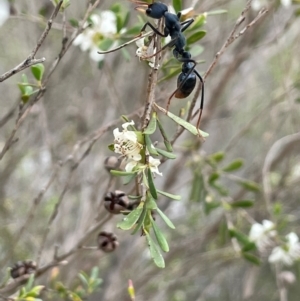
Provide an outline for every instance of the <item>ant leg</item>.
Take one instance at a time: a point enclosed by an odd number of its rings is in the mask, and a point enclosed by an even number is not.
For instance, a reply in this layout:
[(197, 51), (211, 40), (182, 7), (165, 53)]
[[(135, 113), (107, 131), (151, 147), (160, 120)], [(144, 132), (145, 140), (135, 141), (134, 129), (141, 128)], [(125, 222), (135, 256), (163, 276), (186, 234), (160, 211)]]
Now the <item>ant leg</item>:
[(201, 97), (200, 108), (199, 115), (196, 127), (197, 127), (197, 130), (200, 135), (200, 131), (199, 130), (201, 118), (204, 104), (204, 83), (203, 79), (200, 75), (195, 69), (194, 72), (198, 77), (200, 81), (202, 86), (201, 89)]
[(137, 41), (142, 38), (150, 35), (153, 32), (148, 32), (146, 33), (145, 33), (140, 36), (135, 37), (135, 38), (116, 47), (116, 48), (105, 51), (98, 51), (99, 54), (105, 54), (117, 51), (118, 50), (125, 47), (130, 44)]
[(171, 102), (171, 100), (178, 90), (178, 87), (172, 94), (169, 98), (167, 104), (166, 109), (166, 113), (168, 113), (170, 104)]
[(161, 36), (162, 37), (167, 37), (168, 35), (169, 34), (162, 33), (155, 28), (150, 22), (146, 22), (143, 27), (142, 26), (141, 32), (145, 31), (146, 27), (149, 26), (153, 31), (155, 33)]
[(194, 19), (189, 19), (181, 23), (182, 28), (181, 26), (181, 32), (184, 32), (194, 21)]

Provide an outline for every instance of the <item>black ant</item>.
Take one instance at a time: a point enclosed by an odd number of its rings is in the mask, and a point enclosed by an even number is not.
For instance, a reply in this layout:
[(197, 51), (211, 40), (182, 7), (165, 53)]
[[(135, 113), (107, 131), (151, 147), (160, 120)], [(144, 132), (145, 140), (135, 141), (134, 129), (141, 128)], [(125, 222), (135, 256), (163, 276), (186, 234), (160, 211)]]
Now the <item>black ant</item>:
[[(198, 116), (197, 127), (198, 132), (200, 136), (199, 128), (201, 119), (204, 102), (204, 82), (201, 76), (195, 69), (197, 62), (191, 58), (191, 54), (187, 51), (185, 51), (186, 41), (185, 37), (183, 33), (194, 21), (194, 19), (189, 19), (183, 22), (180, 22), (181, 12), (176, 13), (178, 14), (169, 13), (167, 5), (160, 2), (152, 2), (151, 5), (141, 1), (129, 0), (132, 2), (139, 5), (135, 9), (144, 12), (148, 17), (156, 19), (164, 18), (165, 22), (164, 33), (162, 33), (149, 22), (146, 22), (144, 26), (142, 27), (140, 37), (148, 25), (153, 31), (153, 32), (162, 37), (170, 36), (172, 40), (168, 43), (157, 52), (147, 57), (143, 57), (143, 59), (148, 59), (156, 55), (167, 47), (174, 47), (173, 52), (174, 57), (179, 61), (182, 62), (182, 71), (179, 75), (177, 81), (177, 88), (168, 99), (166, 111), (168, 111), (172, 97), (174, 96), (181, 99), (189, 96), (196, 86), (196, 77), (198, 77), (202, 85), (199, 118)], [(128, 43), (127, 43), (113, 50), (107, 51), (106, 53), (114, 51), (127, 45)]]

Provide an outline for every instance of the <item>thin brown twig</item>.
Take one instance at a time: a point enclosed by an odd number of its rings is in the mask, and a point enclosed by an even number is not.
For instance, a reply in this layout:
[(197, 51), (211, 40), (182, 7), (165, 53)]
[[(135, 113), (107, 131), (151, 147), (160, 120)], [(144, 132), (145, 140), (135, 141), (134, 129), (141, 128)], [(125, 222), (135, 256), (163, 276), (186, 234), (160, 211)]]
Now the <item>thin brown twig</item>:
[(35, 56), (37, 52), (43, 43), (47, 36), (51, 28), (53, 21), (57, 15), (61, 6), (63, 2), (63, 0), (61, 0), (57, 5), (54, 10), (50, 18), (47, 23), (47, 26), (42, 34), (39, 39), (37, 43), (33, 49), (31, 53), (25, 60), (15, 67), (7, 72), (0, 76), (0, 82), (2, 82), (13, 75), (33, 65), (44, 62), (46, 58), (36, 59), (35, 60)]

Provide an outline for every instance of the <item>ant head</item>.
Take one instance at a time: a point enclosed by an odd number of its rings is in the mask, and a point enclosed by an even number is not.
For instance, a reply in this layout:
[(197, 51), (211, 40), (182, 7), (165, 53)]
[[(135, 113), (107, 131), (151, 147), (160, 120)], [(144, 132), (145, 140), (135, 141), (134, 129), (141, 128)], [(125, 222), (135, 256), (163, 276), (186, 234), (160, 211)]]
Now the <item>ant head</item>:
[[(155, 19), (161, 19), (168, 10), (168, 7), (164, 4), (160, 2), (154, 2), (154, 3), (147, 5), (148, 4), (143, 4), (136, 7), (135, 9), (144, 12), (148, 16)], [(143, 7), (146, 7), (146, 9), (143, 9)]]

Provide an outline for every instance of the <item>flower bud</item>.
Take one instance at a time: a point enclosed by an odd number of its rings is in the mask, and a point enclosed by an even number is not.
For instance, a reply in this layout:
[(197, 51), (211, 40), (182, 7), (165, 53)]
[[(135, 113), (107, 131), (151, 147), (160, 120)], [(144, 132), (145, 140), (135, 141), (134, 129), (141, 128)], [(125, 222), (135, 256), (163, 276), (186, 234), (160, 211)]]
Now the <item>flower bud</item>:
[(110, 156), (106, 158), (104, 162), (104, 166), (107, 171), (110, 172), (111, 170), (115, 170), (119, 168), (121, 162), (122, 161), (117, 158), (118, 157), (112, 156)]

